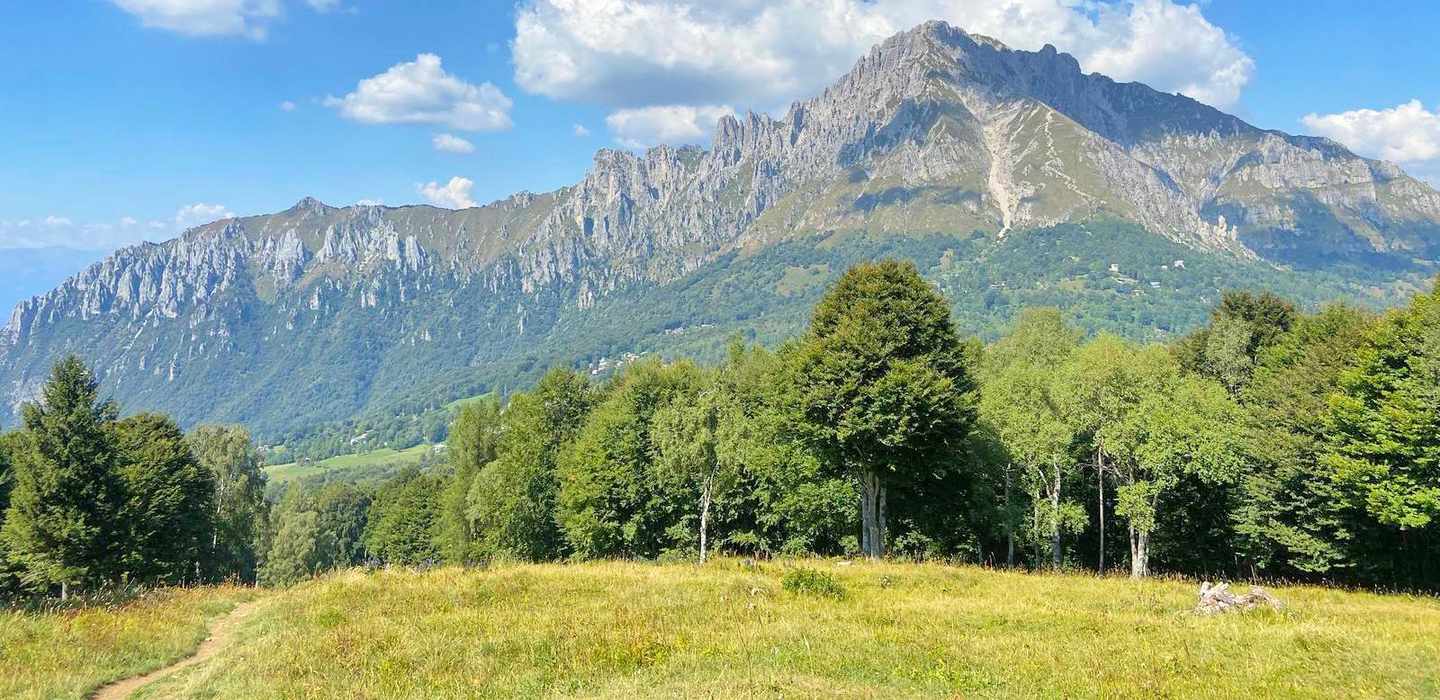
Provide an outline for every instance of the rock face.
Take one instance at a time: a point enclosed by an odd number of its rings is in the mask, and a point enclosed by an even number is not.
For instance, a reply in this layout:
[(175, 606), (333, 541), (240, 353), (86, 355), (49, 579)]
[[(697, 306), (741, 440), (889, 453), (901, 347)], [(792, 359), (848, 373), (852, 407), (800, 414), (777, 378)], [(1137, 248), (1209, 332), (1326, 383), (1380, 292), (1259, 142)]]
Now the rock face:
[[(298, 396), (308, 415), (348, 416), (396, 377), (468, 367), (513, 356), (544, 336), (568, 310), (588, 310), (618, 291), (679, 281), (727, 256), (818, 233), (971, 233), (1002, 239), (1058, 223), (1118, 219), (1197, 250), (1309, 269), (1345, 264), (1385, 269), (1424, 267), (1440, 257), (1440, 195), (1389, 164), (1359, 158), (1333, 142), (1261, 130), (1193, 100), (1083, 72), (1074, 58), (1054, 50), (1016, 51), (942, 23), (928, 23), (881, 43), (824, 94), (792, 106), (781, 119), (752, 114), (719, 122), (710, 148), (660, 146), (645, 153), (602, 150), (581, 183), (552, 193), (521, 195), (461, 212), (426, 207), (328, 206), (309, 198), (278, 214), (220, 221), (196, 228), (167, 243), (124, 249), (47, 293), (17, 305), (0, 336), (0, 391), (7, 409), (30, 397), (58, 354), (76, 351), (98, 365), (108, 386), (122, 399), (171, 410), (184, 419), (259, 420), (276, 391)], [(228, 378), (249, 388), (236, 395), (215, 396), (205, 385)], [(273, 417), (264, 424), (277, 431), (295, 422)]]

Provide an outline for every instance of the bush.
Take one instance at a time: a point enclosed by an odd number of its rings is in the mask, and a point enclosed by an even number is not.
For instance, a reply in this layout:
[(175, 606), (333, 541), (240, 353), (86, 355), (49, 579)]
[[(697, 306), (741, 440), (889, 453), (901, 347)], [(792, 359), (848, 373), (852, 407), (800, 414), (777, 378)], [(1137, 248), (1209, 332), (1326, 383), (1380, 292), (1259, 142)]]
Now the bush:
[(785, 590), (795, 594), (836, 599), (844, 598), (845, 593), (844, 589), (840, 583), (832, 574), (804, 567), (787, 570), (782, 577), (782, 586)]

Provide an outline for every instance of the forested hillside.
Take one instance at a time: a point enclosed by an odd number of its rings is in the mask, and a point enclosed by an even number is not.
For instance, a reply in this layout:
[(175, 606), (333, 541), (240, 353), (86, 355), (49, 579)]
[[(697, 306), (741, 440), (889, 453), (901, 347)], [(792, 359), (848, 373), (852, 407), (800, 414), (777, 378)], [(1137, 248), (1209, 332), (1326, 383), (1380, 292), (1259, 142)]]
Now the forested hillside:
[(1084, 334), (1055, 308), (1030, 307), (989, 344), (959, 332), (945, 297), (908, 262), (887, 260), (850, 267), (820, 295), (804, 332), (770, 350), (735, 337), (719, 362), (639, 358), (601, 379), (564, 367), (552, 368), (534, 386), (461, 404), (443, 450), (419, 448), (414, 461), (348, 478), (344, 469), (305, 476), (303, 464), (289, 465), (268, 498), (257, 451), (242, 429), (203, 426), (187, 435), (163, 415), (121, 417), (99, 397), (96, 379), (73, 357), (57, 365), (39, 403), (26, 405), (24, 429), (0, 438), (6, 519), (0, 533), (0, 582), (12, 593), (91, 591), (119, 582), (180, 582), (237, 577), (279, 587), (345, 566), (591, 559), (702, 560), (716, 552), (762, 558), (815, 554), (963, 561), (994, 566), (1283, 579), (1424, 590), (1440, 588), (1440, 288), (1415, 295), (1407, 306), (1381, 314), (1341, 303), (1308, 313), (1272, 292), (1226, 292), (1197, 331), (1164, 343), (1135, 341), (1110, 333)]

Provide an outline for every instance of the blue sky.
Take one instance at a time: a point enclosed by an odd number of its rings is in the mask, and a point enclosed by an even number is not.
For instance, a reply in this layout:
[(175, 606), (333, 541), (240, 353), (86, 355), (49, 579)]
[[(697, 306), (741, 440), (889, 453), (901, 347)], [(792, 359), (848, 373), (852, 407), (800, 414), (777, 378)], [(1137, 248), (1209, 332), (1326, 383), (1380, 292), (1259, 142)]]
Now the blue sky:
[(1086, 68), (1190, 94), (1268, 128), (1333, 136), (1365, 155), (1395, 160), (1421, 176), (1440, 176), (1440, 54), (1434, 46), (1440, 3), (1395, 0), (1376, 7), (1335, 0), (1291, 2), (1241, 0), (1098, 2), (1071, 0), (798, 0), (707, 2), (700, 0), (536, 0), (487, 2), (371, 0), (60, 0), (10, 4), (1, 23), (0, 102), (0, 248), (54, 245), (101, 250), (142, 239), (161, 240), (208, 219), (281, 210), (307, 194), (338, 206), (363, 200), (460, 206), (491, 201), (519, 190), (546, 191), (578, 180), (598, 148), (705, 140), (716, 117), (733, 110), (781, 111), (790, 100), (810, 96), (846, 69), (877, 39), (935, 16), (1028, 50), (1049, 42), (1075, 54)]

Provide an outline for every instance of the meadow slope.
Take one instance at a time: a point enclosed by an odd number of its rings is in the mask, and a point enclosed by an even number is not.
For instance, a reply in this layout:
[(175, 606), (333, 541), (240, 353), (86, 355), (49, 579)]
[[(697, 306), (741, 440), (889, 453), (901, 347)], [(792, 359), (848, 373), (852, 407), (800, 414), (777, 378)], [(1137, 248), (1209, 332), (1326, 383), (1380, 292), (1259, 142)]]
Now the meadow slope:
[[(723, 559), (706, 566), (605, 563), (573, 565), (501, 565), (483, 570), (345, 572), (271, 594), (237, 629), (233, 641), (218, 656), (141, 690), (137, 697), (309, 697), (408, 698), (502, 696), (599, 697), (939, 697), (1433, 697), (1440, 693), (1440, 600), (1293, 586), (1275, 589), (1289, 608), (1209, 618), (1193, 616), (1194, 582), (1026, 574), (961, 567), (889, 563), (777, 562), (754, 566)], [(834, 574), (845, 592), (839, 599), (792, 592), (781, 584), (786, 571), (803, 566)]]

